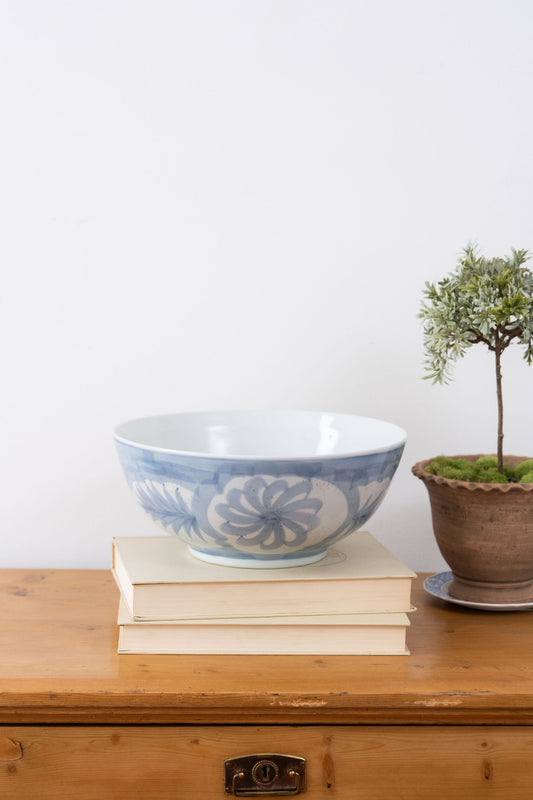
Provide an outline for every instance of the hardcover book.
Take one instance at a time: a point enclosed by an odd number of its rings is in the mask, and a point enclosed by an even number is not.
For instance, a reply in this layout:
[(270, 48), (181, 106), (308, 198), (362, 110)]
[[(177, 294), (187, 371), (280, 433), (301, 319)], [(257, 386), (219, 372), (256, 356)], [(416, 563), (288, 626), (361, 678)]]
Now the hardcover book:
[(406, 631), (410, 621), (405, 613), (390, 613), (269, 617), (164, 621), (133, 621), (122, 599), (118, 617), (119, 631), (118, 652), (124, 654), (203, 654), (334, 655), (339, 654), (362, 655), (409, 655), (406, 646)]
[(368, 532), (358, 531), (332, 547), (321, 561), (304, 566), (275, 569), (249, 569), (214, 565), (196, 559), (182, 542), (172, 536), (150, 537), (116, 537), (113, 541), (113, 574), (130, 615), (135, 620), (160, 620), (245, 617), (302, 616), (380, 612), (407, 612), (411, 610), (411, 584), (416, 575)]

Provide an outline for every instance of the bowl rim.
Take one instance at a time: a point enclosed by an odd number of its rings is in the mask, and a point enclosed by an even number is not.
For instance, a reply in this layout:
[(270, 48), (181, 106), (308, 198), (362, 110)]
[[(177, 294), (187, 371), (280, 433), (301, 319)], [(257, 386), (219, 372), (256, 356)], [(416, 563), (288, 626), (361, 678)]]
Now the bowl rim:
[[(151, 452), (217, 460), (228, 460), (272, 462), (308, 462), (341, 459), (390, 452), (404, 446), (407, 440), (407, 432), (395, 423), (375, 417), (341, 412), (318, 411), (299, 409), (275, 409), (247, 408), (245, 409), (221, 409), (215, 410), (172, 412), (168, 413), (148, 415), (129, 419), (116, 426), (113, 435), (115, 441), (120, 443)], [(310, 414), (317, 417), (327, 416), (348, 418), (380, 423), (396, 431), (397, 437), (388, 444), (382, 446), (352, 451), (345, 451), (338, 453), (332, 453), (296, 456), (268, 456), (257, 454), (217, 454), (204, 451), (185, 450), (174, 448), (168, 448), (141, 443), (118, 432), (127, 425), (149, 420), (179, 417), (224, 414), (238, 414), (240, 413), (289, 414), (287, 415)]]

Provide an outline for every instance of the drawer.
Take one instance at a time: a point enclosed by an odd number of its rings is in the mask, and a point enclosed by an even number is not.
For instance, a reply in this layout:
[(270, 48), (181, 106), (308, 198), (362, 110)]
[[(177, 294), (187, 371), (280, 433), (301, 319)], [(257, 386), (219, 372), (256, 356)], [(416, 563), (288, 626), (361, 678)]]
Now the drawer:
[(509, 800), (530, 796), (533, 782), (533, 730), (527, 727), (403, 726), (99, 726), (0, 726), (0, 797), (9, 800), (59, 800), (105, 800), (112, 797), (133, 800), (220, 800), (227, 796), (224, 789), (224, 759), (251, 753), (287, 753), (307, 759), (307, 789), (301, 796), (314, 800), (336, 797), (351, 800), (390, 800), (400, 798), (427, 800), (430, 796), (456, 800), (486, 798)]

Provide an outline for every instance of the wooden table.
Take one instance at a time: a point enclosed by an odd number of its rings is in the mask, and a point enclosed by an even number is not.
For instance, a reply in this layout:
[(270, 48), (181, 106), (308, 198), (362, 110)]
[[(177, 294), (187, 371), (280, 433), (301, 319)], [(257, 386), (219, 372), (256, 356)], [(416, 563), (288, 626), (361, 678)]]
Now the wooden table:
[(211, 800), (225, 797), (223, 760), (244, 754), (290, 753), (307, 759), (307, 797), (377, 800), (396, 798), (507, 798), (517, 800), (533, 796), (533, 617), (531, 612), (489, 613), (448, 605), (425, 594), (419, 578), (414, 587), (415, 612), (407, 638), (411, 656), (259, 657), (237, 656), (145, 656), (116, 654), (118, 592), (109, 571), (0, 570), (0, 799), (103, 798)]

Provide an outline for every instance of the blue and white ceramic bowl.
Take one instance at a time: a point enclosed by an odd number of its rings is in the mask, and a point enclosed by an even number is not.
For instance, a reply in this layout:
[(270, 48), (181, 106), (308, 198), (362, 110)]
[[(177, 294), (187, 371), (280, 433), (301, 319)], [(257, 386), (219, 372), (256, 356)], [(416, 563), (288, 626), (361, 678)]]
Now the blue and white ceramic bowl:
[(283, 567), (309, 564), (322, 558), (330, 546), (365, 524), (383, 500), (400, 460), (407, 434), (394, 424), (361, 416), (297, 411), (244, 411), (194, 412), (147, 417), (126, 422), (115, 430), (115, 443), (129, 485), (140, 504), (160, 526), (186, 543), (197, 558), (223, 565), (245, 567)]

